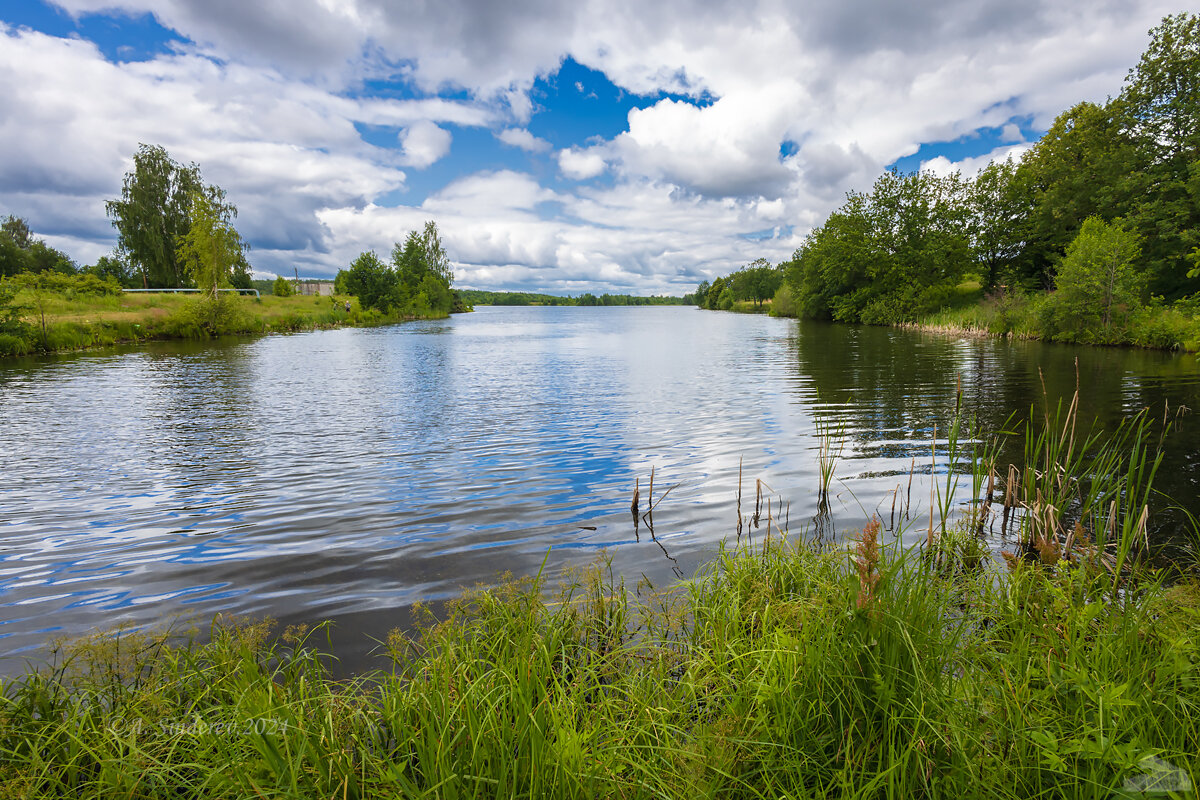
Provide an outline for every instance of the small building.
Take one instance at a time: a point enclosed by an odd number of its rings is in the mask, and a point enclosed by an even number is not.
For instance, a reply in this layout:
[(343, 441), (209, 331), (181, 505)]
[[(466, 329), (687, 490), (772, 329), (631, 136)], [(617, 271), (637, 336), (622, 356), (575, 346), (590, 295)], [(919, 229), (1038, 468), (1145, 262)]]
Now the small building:
[(293, 283), (297, 294), (311, 296), (320, 295), (327, 296), (331, 296), (335, 293), (334, 282), (330, 280), (312, 279), (302, 279)]

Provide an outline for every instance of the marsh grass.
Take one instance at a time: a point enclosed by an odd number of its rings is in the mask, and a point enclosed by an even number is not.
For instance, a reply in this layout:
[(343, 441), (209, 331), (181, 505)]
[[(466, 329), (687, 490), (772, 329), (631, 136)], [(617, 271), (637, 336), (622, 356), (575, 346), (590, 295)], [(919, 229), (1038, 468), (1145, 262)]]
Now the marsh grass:
[(1200, 780), (1200, 590), (1193, 581), (1167, 587), (1150, 575), (1140, 575), (1114, 603), (1107, 571), (1092, 564), (1018, 562), (1002, 579), (970, 550), (975, 537), (954, 527), (931, 548), (903, 551), (880, 542), (874, 520), (848, 549), (799, 547), (782, 536), (727, 550), (692, 580), (675, 588), (627, 590), (605, 562), (566, 576), (550, 603), (542, 576), (469, 592), (439, 620), (428, 614), (418, 632), (393, 632), (381, 654), (381, 671), (347, 683), (330, 679), (317, 628), (270, 636), (266, 626), (218, 622), (205, 640), (123, 631), (63, 646), (54, 665), (5, 684), (0, 705), (0, 796), (11, 797), (1013, 797), (1109, 797), (1157, 763), (1172, 764), (1178, 786)]

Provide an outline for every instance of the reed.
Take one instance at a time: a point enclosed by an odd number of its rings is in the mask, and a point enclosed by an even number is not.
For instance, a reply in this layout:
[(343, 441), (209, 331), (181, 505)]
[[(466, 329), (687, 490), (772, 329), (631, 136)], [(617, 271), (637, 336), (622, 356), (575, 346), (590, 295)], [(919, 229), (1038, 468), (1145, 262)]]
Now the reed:
[(827, 502), (829, 488), (835, 472), (837, 461), (841, 458), (844, 449), (846, 425), (845, 420), (823, 417), (818, 414), (813, 418), (818, 440), (819, 499), (823, 502)]

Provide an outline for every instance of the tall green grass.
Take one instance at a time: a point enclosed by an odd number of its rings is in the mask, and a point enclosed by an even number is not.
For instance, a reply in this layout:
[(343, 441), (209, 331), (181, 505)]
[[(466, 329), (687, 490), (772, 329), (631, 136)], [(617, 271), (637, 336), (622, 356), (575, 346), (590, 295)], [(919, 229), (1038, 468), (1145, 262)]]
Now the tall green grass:
[(272, 640), (263, 626), (215, 625), (207, 642), (127, 632), (95, 637), (62, 650), (56, 666), (5, 684), (0, 705), (0, 796), (17, 797), (1035, 797), (1112, 797), (1167, 763), (1179, 797), (1200, 782), (1200, 591), (1194, 582), (1169, 587), (1145, 574), (1114, 604), (1107, 570), (1093, 566), (1018, 564), (1004, 577), (960, 557), (953, 532), (925, 550), (901, 551), (878, 542), (878, 523), (866, 529), (853, 551), (796, 547), (782, 540), (722, 552), (709, 568), (675, 591), (633, 593), (602, 567), (570, 579), (550, 604), (540, 577), (470, 593), (444, 618), (414, 635), (394, 633), (381, 656), (382, 671), (347, 683), (330, 679), (317, 632), (293, 631)]

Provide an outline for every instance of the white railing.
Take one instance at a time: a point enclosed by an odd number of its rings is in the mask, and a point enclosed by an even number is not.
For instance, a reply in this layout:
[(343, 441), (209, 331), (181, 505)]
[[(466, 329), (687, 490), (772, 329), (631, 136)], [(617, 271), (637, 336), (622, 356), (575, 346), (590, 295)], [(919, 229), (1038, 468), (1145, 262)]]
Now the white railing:
[[(124, 292), (166, 293), (198, 293), (203, 290), (192, 288), (163, 288), (149, 289), (125, 288)], [(216, 290), (223, 292), (252, 293), (257, 297), (261, 297), (259, 290), (252, 288), (248, 289), (228, 288), (224, 288)]]

